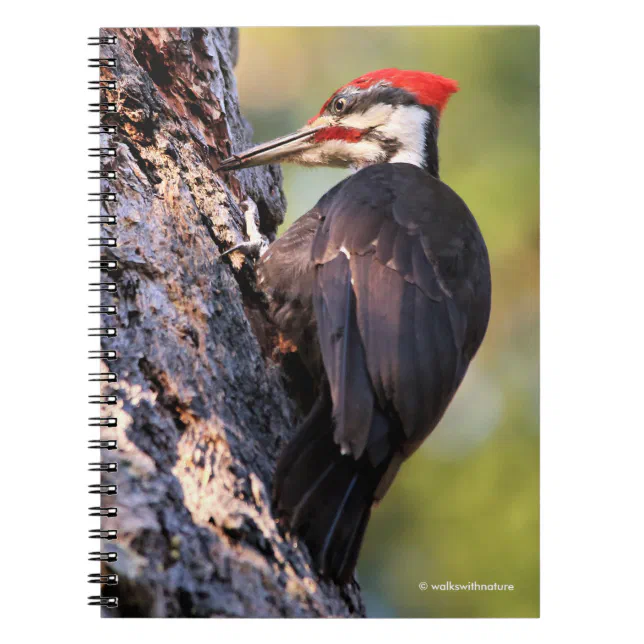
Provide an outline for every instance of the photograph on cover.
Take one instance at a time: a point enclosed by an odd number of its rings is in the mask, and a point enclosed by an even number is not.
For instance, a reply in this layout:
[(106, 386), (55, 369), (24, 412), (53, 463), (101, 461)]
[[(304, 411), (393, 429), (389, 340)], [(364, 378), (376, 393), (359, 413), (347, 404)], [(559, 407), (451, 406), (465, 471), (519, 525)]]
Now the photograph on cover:
[(100, 456), (100, 541), (97, 603), (105, 617), (539, 617), (539, 31), (538, 26), (501, 27), (257, 28), (109, 28), (91, 40), (95, 76), (91, 82), (97, 203), (89, 220), (100, 233), (100, 274), (92, 306), (100, 319), (100, 388), (92, 400), (102, 413), (93, 444)]

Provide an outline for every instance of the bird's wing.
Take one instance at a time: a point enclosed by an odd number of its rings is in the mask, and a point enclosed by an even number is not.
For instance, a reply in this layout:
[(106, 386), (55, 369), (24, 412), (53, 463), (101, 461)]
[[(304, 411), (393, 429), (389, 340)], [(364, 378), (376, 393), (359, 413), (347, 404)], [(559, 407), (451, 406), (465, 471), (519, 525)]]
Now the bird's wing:
[(276, 240), (269, 247), (258, 263), (256, 268), (260, 281), (265, 283), (272, 291), (286, 293), (293, 297), (308, 299), (311, 295), (314, 266), (311, 255), (311, 247), (321, 221), (323, 211), (345, 184), (346, 179), (335, 186), (320, 199), (316, 206), (300, 217)]
[[(271, 244), (258, 263), (256, 269), (259, 276), (260, 282), (266, 282), (274, 291), (291, 292), (297, 288), (297, 296), (300, 292), (305, 295), (310, 294), (314, 266), (311, 260), (311, 245), (320, 222), (320, 211), (314, 208), (294, 222), (282, 236)], [(287, 257), (289, 261), (275, 261), (275, 257), (280, 258)]]
[(403, 436), (386, 438), (386, 443), (399, 442), (412, 451), (427, 435), (441, 418), (485, 332), (489, 310), (489, 268), (483, 240), (467, 207), (447, 186), (407, 164), (389, 164), (366, 169), (352, 177), (321, 212), (323, 219), (314, 239), (312, 257), (316, 266), (313, 301), (323, 359), (333, 398), (336, 443), (357, 459), (368, 449), (382, 445), (382, 423), (372, 422), (375, 408), (398, 420)]

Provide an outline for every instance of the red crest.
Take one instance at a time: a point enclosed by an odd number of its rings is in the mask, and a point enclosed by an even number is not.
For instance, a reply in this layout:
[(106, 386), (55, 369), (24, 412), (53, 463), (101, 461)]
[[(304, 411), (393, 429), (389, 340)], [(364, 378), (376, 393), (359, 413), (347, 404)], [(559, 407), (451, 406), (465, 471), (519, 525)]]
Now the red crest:
[(451, 95), (459, 89), (456, 81), (434, 74), (427, 72), (401, 70), (394, 68), (389, 68), (368, 73), (351, 81), (339, 89), (325, 102), (316, 118), (322, 114), (335, 96), (347, 87), (356, 87), (362, 89), (366, 89), (378, 83), (386, 84), (392, 87), (404, 89), (413, 94), (420, 104), (435, 107), (440, 113), (445, 107)]

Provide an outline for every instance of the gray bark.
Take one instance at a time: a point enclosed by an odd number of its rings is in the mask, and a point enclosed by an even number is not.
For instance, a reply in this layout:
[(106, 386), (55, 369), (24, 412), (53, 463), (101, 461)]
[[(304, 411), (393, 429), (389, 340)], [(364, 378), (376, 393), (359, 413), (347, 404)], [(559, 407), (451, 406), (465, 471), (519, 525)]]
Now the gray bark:
[(265, 299), (256, 286), (252, 263), (238, 252), (222, 260), (221, 252), (247, 239), (243, 214), (248, 205), (258, 207), (260, 232), (271, 240), (283, 218), (285, 206), (278, 167), (258, 168), (220, 177), (214, 170), (217, 161), (251, 143), (251, 130), (240, 114), (233, 70), (237, 52), (237, 32), (233, 29), (106, 29), (100, 35), (117, 35), (117, 45), (101, 46), (101, 58), (116, 57), (117, 69), (102, 69), (102, 79), (116, 78), (118, 88), (107, 95), (118, 104), (119, 115), (104, 117), (102, 122), (119, 125), (115, 137), (101, 137), (103, 146), (115, 145), (118, 155), (102, 166), (118, 171), (111, 188), (118, 195), (116, 204), (104, 204), (103, 212), (117, 215), (117, 224), (103, 232), (118, 239), (118, 247), (104, 250), (104, 257), (118, 260), (118, 270), (103, 277), (118, 284), (118, 296), (103, 295), (102, 304), (118, 304), (118, 314), (105, 317), (103, 324), (117, 328), (117, 337), (103, 340), (102, 348), (117, 350), (118, 358), (102, 367), (118, 374), (117, 382), (102, 385), (102, 394), (116, 394), (119, 404), (102, 410), (117, 419), (117, 428), (102, 428), (101, 438), (117, 438), (119, 450), (103, 454), (103, 460), (118, 462), (118, 472), (103, 475), (102, 482), (118, 484), (118, 496), (103, 498), (103, 505), (118, 507), (117, 519), (102, 519), (103, 529), (118, 529), (118, 539), (102, 547), (118, 553), (118, 560), (108, 570), (119, 575), (119, 584), (103, 591), (119, 597), (119, 608), (103, 611), (109, 616), (364, 616), (358, 585), (341, 588), (317, 578), (305, 547), (283, 533), (271, 514), (270, 484), (276, 458), (302, 415), (283, 369), (278, 336), (267, 320)]

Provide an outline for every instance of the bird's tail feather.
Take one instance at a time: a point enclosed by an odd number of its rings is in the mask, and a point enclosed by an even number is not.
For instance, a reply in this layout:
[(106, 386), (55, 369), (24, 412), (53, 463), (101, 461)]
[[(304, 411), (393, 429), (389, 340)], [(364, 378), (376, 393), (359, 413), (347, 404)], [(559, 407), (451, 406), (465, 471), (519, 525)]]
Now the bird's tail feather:
[(370, 513), (375, 488), (378, 482), (372, 469), (348, 455), (342, 455), (338, 446), (334, 443), (330, 400), (320, 400), (316, 405), (280, 457), (275, 477), (273, 496), (277, 510), (291, 531), (299, 535), (307, 545), (321, 574), (346, 583), (351, 580)]

